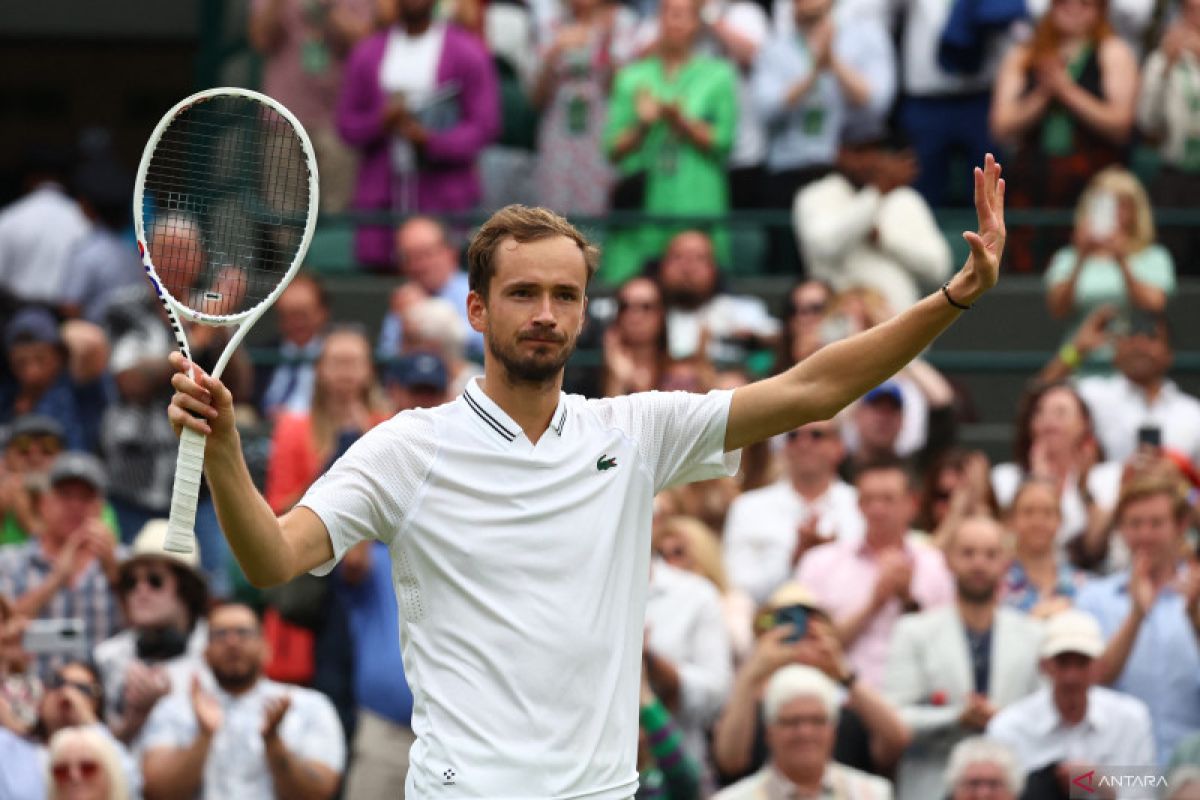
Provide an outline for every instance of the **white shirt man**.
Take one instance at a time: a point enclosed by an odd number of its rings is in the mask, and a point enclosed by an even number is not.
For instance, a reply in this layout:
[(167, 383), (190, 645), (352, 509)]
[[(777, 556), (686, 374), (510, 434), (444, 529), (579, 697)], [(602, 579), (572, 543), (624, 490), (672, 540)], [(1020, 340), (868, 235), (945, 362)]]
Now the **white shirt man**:
[[(1145, 704), (1135, 697), (1091, 683), (1090, 671), (1093, 660), (1103, 652), (1104, 643), (1099, 625), (1087, 612), (1072, 609), (1058, 614), (1047, 622), (1040, 653), (1051, 684), (1000, 711), (989, 723), (986, 735), (1009, 745), (1028, 774), (1050, 765), (1063, 763), (1094, 766), (1152, 766), (1157, 764), (1150, 713)], [(1118, 793), (1117, 797), (1141, 797), (1143, 789), (1129, 794)]]
[(1162, 446), (1181, 452), (1195, 463), (1200, 463), (1200, 400), (1184, 392), (1171, 380), (1164, 381), (1155, 397), (1151, 400), (1124, 375), (1118, 373), (1107, 376), (1090, 376), (1080, 380), (1076, 387), (1092, 413), (1094, 430), (1102, 445), (1107, 459), (1117, 462), (1126, 461), (1136, 451), (1138, 430), (1142, 427), (1157, 427), (1160, 431)]
[[(623, 735), (635, 730), (650, 550), (650, 509), (654, 493), (673, 484), (728, 474), (738, 461), (722, 452), (730, 394), (654, 393), (591, 401), (563, 393), (545, 434), (533, 445), (515, 422), (474, 381), (454, 403), (399, 414), (359, 441), (300, 501), (327, 526), (337, 559), (357, 541), (377, 537), (390, 547), (400, 611), (403, 662), (414, 692), (412, 728), (418, 739), (411, 752), (406, 792), (411, 796), (523, 797), (576, 796), (627, 798), (635, 791), (637, 776), (626, 756)], [(565, 608), (578, 627), (566, 636), (557, 624)], [(618, 662), (604, 656), (616, 646), (625, 652)], [(332, 560), (315, 571), (328, 573)]]
[(670, 662), (679, 675), (679, 704), (676, 718), (685, 739), (685, 746), (698, 763), (706, 763), (705, 732), (715, 719), (730, 691), (733, 678), (731, 645), (724, 624), (720, 598), (713, 584), (704, 577), (673, 567), (661, 560), (655, 560), (652, 565), (649, 592), (646, 605), (647, 649), (653, 654)]
[(25, 301), (57, 304), (63, 301), (64, 273), (71, 253), (92, 227), (76, 202), (67, 195), (62, 186), (52, 181), (46, 181), (20, 199), (0, 211), (0, 287)]

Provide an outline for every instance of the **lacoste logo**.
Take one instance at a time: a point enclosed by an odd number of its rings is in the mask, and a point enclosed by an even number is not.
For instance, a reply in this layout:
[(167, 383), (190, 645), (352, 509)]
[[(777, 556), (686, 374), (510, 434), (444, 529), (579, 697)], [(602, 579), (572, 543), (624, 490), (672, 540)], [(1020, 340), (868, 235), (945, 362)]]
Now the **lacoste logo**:
[(602, 455), (598, 460), (596, 464), (597, 470), (603, 471), (617, 467), (616, 457), (607, 457), (606, 455)]

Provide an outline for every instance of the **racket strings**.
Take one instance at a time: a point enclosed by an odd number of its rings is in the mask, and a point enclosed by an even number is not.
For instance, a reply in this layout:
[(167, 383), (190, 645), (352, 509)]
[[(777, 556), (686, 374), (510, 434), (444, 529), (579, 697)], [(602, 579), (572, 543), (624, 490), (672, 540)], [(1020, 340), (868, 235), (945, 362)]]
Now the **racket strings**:
[(249, 97), (220, 97), (198, 103), (179, 112), (164, 132), (148, 164), (142, 210), (151, 262), (161, 282), (177, 301), (201, 313), (220, 315), (240, 314), (264, 301), (284, 277), (298, 254), (310, 208), (309, 167), (301, 141), (292, 124), (275, 110)]

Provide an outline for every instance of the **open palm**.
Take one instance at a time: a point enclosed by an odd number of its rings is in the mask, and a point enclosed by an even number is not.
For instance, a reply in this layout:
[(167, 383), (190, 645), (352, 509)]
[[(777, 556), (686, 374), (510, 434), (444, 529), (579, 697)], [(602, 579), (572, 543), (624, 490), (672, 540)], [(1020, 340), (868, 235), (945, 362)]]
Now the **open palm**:
[(999, 276), (999, 269), (1006, 237), (1004, 214), (1005, 181), (1001, 177), (1002, 167), (989, 152), (986, 157), (984, 166), (974, 168), (974, 201), (977, 214), (978, 232), (964, 232), (963, 236), (970, 247), (972, 264), (983, 290), (988, 289), (995, 285)]

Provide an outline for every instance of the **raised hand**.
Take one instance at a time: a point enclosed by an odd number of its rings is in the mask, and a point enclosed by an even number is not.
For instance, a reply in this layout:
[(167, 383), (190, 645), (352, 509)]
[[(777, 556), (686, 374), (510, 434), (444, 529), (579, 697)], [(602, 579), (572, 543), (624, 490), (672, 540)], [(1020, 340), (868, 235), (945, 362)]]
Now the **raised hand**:
[(269, 739), (278, 735), (279, 726), (290, 708), (290, 695), (282, 695), (265, 701), (261, 732), (263, 739)]
[(203, 689), (198, 675), (193, 675), (190, 692), (191, 703), (201, 732), (207, 736), (214, 734), (223, 724), (223, 712), (217, 699), (210, 693)]
[(970, 247), (971, 255), (963, 271), (972, 274), (977, 284), (971, 295), (966, 298), (967, 304), (996, 284), (999, 276), (999, 268), (1006, 238), (1004, 214), (1005, 181), (1001, 177), (1002, 167), (989, 152), (982, 168), (976, 167), (974, 171), (974, 201), (977, 214), (978, 230), (964, 232), (963, 237)]
[(232, 394), (220, 381), (212, 378), (200, 368), (189, 363), (177, 350), (169, 355), (169, 363), (177, 371), (170, 380), (176, 391), (168, 408), (168, 417), (177, 435), (184, 426), (211, 437), (237, 438)]

